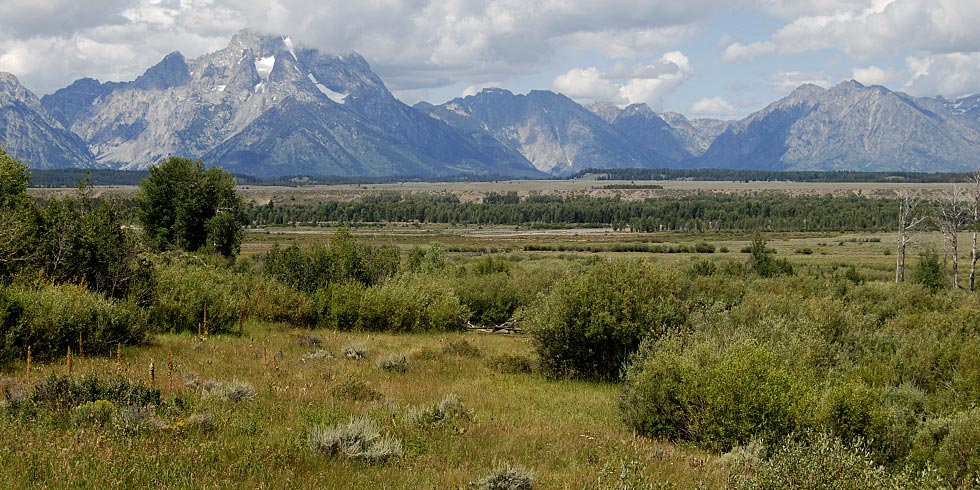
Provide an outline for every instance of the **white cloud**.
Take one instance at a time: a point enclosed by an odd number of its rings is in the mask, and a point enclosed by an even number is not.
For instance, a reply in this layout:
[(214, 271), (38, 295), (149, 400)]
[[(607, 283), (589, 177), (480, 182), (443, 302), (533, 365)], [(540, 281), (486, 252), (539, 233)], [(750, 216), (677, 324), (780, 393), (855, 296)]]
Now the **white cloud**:
[(721, 118), (726, 118), (735, 116), (738, 111), (735, 106), (720, 96), (714, 97), (702, 98), (695, 102), (688, 111), (693, 115), (698, 116), (703, 116)]
[(632, 29), (601, 31), (579, 32), (570, 35), (563, 39), (564, 44), (572, 46), (585, 50), (595, 50), (613, 58), (625, 58), (636, 57), (677, 43), (688, 39), (694, 35), (698, 30), (696, 26), (691, 24), (651, 29)]
[(980, 3), (973, 0), (872, 0), (861, 2), (842, 2), (834, 9), (829, 4), (794, 18), (768, 39), (781, 52), (790, 53), (831, 48), (840, 49), (851, 56), (861, 59), (893, 54), (906, 50), (921, 50), (933, 53), (949, 53), (961, 51), (980, 51), (980, 30), (975, 28), (975, 19), (980, 18)]
[(553, 89), (583, 103), (608, 100), (621, 105), (626, 104), (645, 103), (657, 110), (661, 109), (663, 97), (682, 83), (693, 72), (688, 57), (678, 51), (671, 51), (661, 56), (661, 58), (649, 64), (629, 66), (619, 63), (606, 73), (595, 67), (583, 68), (575, 68), (555, 78), (552, 84)]
[(618, 98), (619, 88), (594, 66), (589, 68), (574, 68), (554, 79), (552, 86), (555, 91), (562, 93), (573, 99), (585, 102), (593, 102), (601, 100), (610, 100)]
[(800, 86), (806, 84), (810, 84), (825, 88), (829, 88), (831, 84), (829, 78), (825, 73), (821, 72), (780, 71), (772, 75), (771, 79), (774, 90), (783, 93), (791, 92)]
[(744, 44), (738, 42), (734, 42), (728, 45), (723, 52), (722, 56), (722, 60), (728, 62), (734, 61), (740, 59), (751, 59), (762, 54), (774, 53), (777, 49), (776, 44), (767, 41)]
[(922, 57), (908, 57), (906, 62), (910, 77), (902, 89), (913, 95), (922, 96), (933, 96), (938, 94), (951, 98), (980, 93), (980, 53), (951, 53), (953, 54), (934, 55)]
[(852, 70), (851, 78), (865, 85), (885, 85), (891, 82), (895, 77), (893, 70), (881, 68), (873, 65), (863, 68), (856, 68)]

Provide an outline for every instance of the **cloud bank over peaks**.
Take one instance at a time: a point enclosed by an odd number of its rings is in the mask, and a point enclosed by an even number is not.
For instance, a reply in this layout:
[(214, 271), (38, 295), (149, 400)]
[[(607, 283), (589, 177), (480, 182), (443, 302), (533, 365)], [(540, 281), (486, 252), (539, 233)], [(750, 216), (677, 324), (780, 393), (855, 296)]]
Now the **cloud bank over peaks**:
[(738, 112), (737, 107), (720, 96), (710, 97), (702, 98), (697, 101), (690, 107), (689, 111), (692, 116), (723, 119), (728, 119), (736, 116)]
[(693, 71), (688, 58), (679, 51), (672, 51), (664, 54), (657, 60), (649, 64), (628, 66), (619, 62), (607, 71), (601, 71), (596, 67), (574, 68), (556, 77), (552, 83), (552, 89), (585, 104), (601, 101), (610, 101), (618, 105), (646, 103), (656, 110), (661, 110), (664, 96), (679, 86)]

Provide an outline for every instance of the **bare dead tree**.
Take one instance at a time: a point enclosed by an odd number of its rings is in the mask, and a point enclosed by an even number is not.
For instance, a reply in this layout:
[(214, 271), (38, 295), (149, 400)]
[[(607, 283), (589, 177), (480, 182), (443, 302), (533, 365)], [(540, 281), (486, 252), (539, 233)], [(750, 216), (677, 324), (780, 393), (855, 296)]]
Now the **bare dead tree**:
[(975, 289), (976, 268), (979, 257), (978, 254), (978, 232), (980, 232), (980, 168), (972, 174), (972, 188), (970, 193), (972, 212), (971, 220), (972, 237), (971, 260), (969, 280), (969, 289), (972, 293)]
[(958, 234), (960, 227), (967, 222), (967, 218), (972, 211), (971, 206), (962, 189), (955, 183), (949, 188), (944, 190), (936, 203), (936, 214), (932, 216), (932, 220), (935, 225), (944, 236), (944, 245), (948, 245), (952, 256), (952, 283), (954, 288), (960, 288), (958, 270)]
[(905, 258), (907, 245), (912, 241), (911, 232), (925, 219), (916, 215), (916, 209), (921, 200), (912, 194), (909, 190), (903, 190), (899, 192), (899, 202), (900, 206), (898, 220), (898, 234), (896, 272), (896, 282), (900, 283), (904, 282), (905, 270)]

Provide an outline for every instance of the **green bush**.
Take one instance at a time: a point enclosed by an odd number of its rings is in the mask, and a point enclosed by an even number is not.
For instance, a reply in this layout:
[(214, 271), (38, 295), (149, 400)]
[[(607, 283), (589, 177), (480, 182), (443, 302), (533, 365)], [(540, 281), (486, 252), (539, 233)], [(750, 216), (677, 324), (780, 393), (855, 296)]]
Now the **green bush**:
[(410, 275), (399, 276), (380, 285), (366, 289), (362, 295), (357, 324), (358, 329), (372, 331), (399, 332), (448, 331), (462, 330), (469, 313), (452, 290), (424, 276)]
[(774, 259), (775, 251), (767, 247), (766, 242), (760, 238), (755, 238), (747, 249), (748, 253), (752, 254), (751, 261), (752, 270), (762, 277), (771, 277), (785, 275), (793, 275), (793, 268), (787, 259)]
[(315, 244), (303, 250), (295, 243), (283, 248), (276, 244), (265, 256), (263, 262), (263, 273), (300, 291), (310, 293), (335, 283), (357, 282), (364, 285), (378, 284), (395, 275), (399, 271), (400, 259), (398, 248), (392, 245), (384, 246), (373, 246), (358, 244), (352, 234), (343, 227), (330, 236), (329, 245)]
[(980, 408), (976, 408), (944, 417), (926, 420), (915, 435), (911, 460), (919, 466), (934, 464), (942, 475), (956, 485), (968, 486), (973, 478), (980, 474)]
[(206, 266), (192, 266), (173, 264), (159, 268), (156, 276), (157, 280), (155, 299), (149, 309), (151, 327), (160, 332), (198, 332), (199, 328), (204, 326), (205, 314), (207, 319), (206, 327), (209, 333), (233, 332), (236, 327), (239, 316), (244, 313), (244, 306), (235, 298), (240, 278), (229, 271)]
[(542, 369), (549, 375), (559, 377), (566, 376), (605, 380), (617, 380), (624, 362), (647, 336), (655, 337), (684, 324), (686, 313), (685, 303), (686, 283), (677, 275), (657, 267), (646, 261), (617, 260), (598, 264), (583, 274), (568, 275), (555, 286), (550, 293), (528, 309), (526, 324), (540, 358)]
[(90, 375), (77, 378), (52, 373), (50, 376), (38, 382), (28, 400), (32, 404), (56, 411), (67, 411), (84, 404), (96, 402), (100, 400), (111, 402), (117, 406), (144, 406), (161, 404), (161, 393), (159, 389), (145, 386), (142, 382), (135, 383), (121, 377), (105, 379)]
[(912, 278), (913, 282), (921, 284), (934, 293), (943, 287), (945, 283), (945, 277), (943, 269), (938, 253), (934, 250), (930, 248), (920, 255), (920, 259), (913, 271)]
[(325, 287), (317, 290), (314, 296), (314, 308), (317, 319), (317, 325), (342, 330), (350, 330), (356, 327), (360, 313), (362, 297), (366, 288), (361, 284), (354, 282), (329, 284)]
[(471, 314), (470, 320), (478, 325), (499, 324), (507, 322), (518, 308), (525, 305), (529, 299), (524, 290), (515, 279), (505, 272), (496, 272), (477, 275), (464, 275), (453, 280), (452, 286), (461, 303), (467, 307)]
[(80, 285), (60, 285), (44, 284), (37, 287), (15, 286), (0, 289), (0, 362), (25, 357), (27, 347), (31, 347), (33, 356), (39, 360), (47, 360), (64, 355), (68, 347), (77, 348), (80, 336), (85, 354), (101, 355), (111, 353), (118, 344), (134, 345), (145, 342), (147, 336), (146, 317), (140, 310), (130, 303), (113, 301)]
[(693, 441), (706, 448), (724, 451), (758, 438), (769, 441), (780, 440), (796, 428), (798, 421), (795, 404), (800, 396), (789, 372), (781, 366), (778, 358), (766, 348), (744, 341), (727, 347), (708, 343), (682, 351), (679, 340), (671, 338), (647, 346), (633, 360), (628, 368), (621, 403), (622, 410), (626, 423), (639, 432), (653, 436)]

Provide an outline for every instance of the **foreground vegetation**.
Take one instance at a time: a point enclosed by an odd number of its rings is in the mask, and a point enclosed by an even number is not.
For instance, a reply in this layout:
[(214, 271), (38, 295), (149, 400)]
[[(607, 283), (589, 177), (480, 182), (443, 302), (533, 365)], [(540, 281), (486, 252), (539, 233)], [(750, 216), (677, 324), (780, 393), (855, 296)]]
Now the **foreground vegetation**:
[[(39, 204), (25, 197), (26, 171), (12, 161), (1, 166), (0, 219), (15, 239), (0, 244), (0, 437), (0, 484), (7, 488), (84, 486), (261, 487), (293, 486), (483, 488), (972, 488), (980, 483), (980, 295), (950, 286), (940, 255), (929, 251), (909, 262), (911, 282), (897, 284), (880, 237), (802, 234), (813, 246), (788, 246), (775, 235), (674, 234), (663, 250), (615, 245), (647, 245), (624, 233), (601, 246), (573, 235), (542, 236), (522, 246), (488, 249), (469, 238), (398, 243), (339, 228), (326, 235), (299, 235), (238, 258), (240, 204), (220, 172), (205, 173), (195, 162), (179, 160), (174, 167), (161, 166), (136, 202), (141, 231), (126, 226), (118, 203), (91, 199), (83, 185), (77, 196)], [(181, 205), (150, 204), (151, 190), (178, 186), (157, 196), (185, 196)], [(153, 219), (145, 209), (182, 209), (178, 216)], [(222, 192), (195, 195), (197, 178)], [(500, 194), (488, 206), (523, 206)]]

